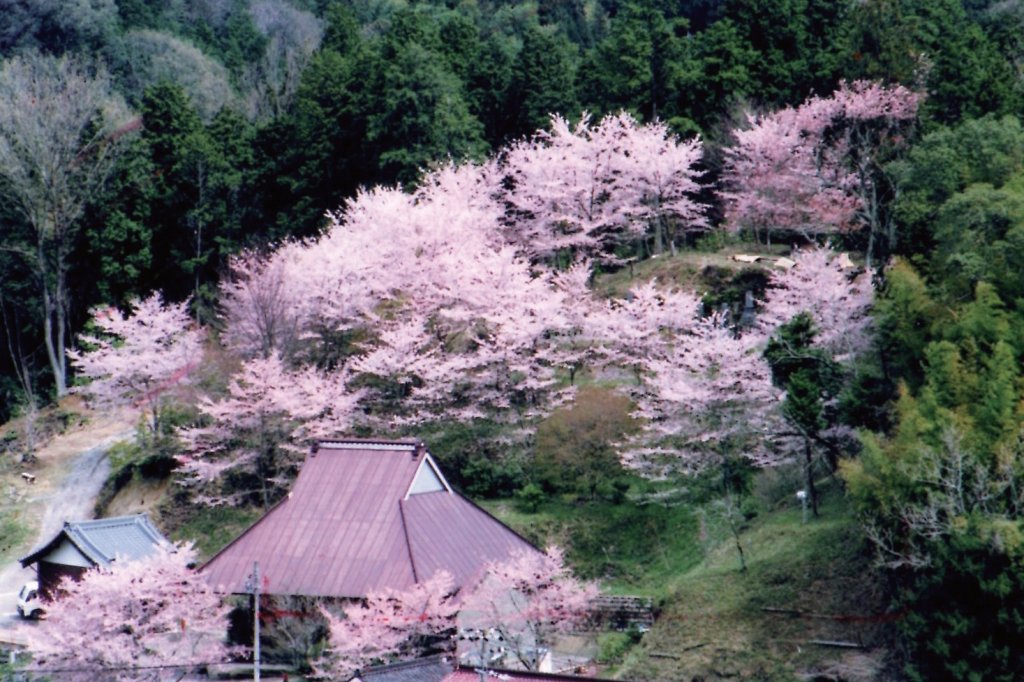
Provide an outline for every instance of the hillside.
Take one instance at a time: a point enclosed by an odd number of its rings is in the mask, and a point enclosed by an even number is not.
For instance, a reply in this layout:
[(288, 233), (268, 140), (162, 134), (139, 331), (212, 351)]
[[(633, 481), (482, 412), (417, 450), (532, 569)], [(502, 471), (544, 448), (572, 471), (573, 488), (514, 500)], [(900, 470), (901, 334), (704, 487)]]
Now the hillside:
[[(414, 0), (17, 0), (0, 9), (0, 418), (0, 556), (6, 563), (69, 514), (149, 512), (174, 539), (194, 541), (201, 561), (286, 496), (312, 444), (326, 438), (423, 439), (453, 485), (540, 543), (562, 545), (544, 560), (553, 591), (579, 606), (592, 578), (609, 594), (654, 598), (660, 616), (651, 631), (602, 635), (601, 657), (622, 679), (1024, 679), (1024, 391), (1024, 2), (969, 0)], [(288, 659), (305, 672), (332, 634), (329, 668), (338, 679), (360, 666), (421, 654), (450, 613), (423, 630), (393, 628), (355, 654), (347, 647), (373, 630), (355, 613), (296, 635)], [(83, 639), (65, 616), (75, 653), (61, 663), (103, 678), (127, 660), (174, 666), (176, 655), (109, 630)], [(182, 559), (175, 567), (200, 605), (214, 603)], [(572, 629), (579, 612), (524, 627)], [(164, 632), (196, 616), (182, 598)], [(814, 519), (804, 525), (796, 509), (798, 491)]]
[(652, 597), (658, 614), (650, 632), (601, 635), (601, 659), (612, 678), (640, 680), (698, 679), (713, 680), (738, 679), (765, 680), (807, 679), (886, 680), (894, 634), (880, 575), (873, 566), (872, 554), (841, 490), (829, 483), (820, 516), (804, 523), (796, 498), (778, 500), (772, 507), (741, 523), (740, 540), (748, 568), (741, 570), (735, 541), (709, 507), (678, 499), (669, 506), (648, 502), (644, 512), (630, 511), (633, 501), (617, 506), (588, 504), (544, 505), (535, 513), (515, 512), (515, 502), (488, 502), (486, 507), (528, 537), (564, 541), (578, 568), (605, 573), (604, 588), (613, 593)]

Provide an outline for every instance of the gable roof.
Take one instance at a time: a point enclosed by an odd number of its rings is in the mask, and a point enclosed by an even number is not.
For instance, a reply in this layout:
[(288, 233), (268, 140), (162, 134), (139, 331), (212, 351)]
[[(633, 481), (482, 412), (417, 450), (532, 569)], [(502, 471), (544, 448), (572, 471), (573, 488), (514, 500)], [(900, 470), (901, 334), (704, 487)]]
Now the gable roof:
[(119, 556), (129, 560), (150, 556), (161, 546), (170, 546), (170, 542), (153, 526), (146, 513), (112, 518), (74, 522), (65, 522), (60, 532), (51, 540), (19, 561), (24, 568), (44, 558), (66, 541), (72, 545), (93, 565), (107, 567)]
[(536, 550), (530, 543), (451, 489), (423, 444), (415, 441), (349, 440), (317, 442), (306, 460), (290, 493), (263, 517), (200, 568), (215, 590), (240, 594), (255, 561), (259, 562), (264, 591), (271, 594), (357, 598), (384, 588), (403, 590), (443, 569), (452, 573), (457, 586), (465, 585), (487, 560), (502, 560), (517, 550)]

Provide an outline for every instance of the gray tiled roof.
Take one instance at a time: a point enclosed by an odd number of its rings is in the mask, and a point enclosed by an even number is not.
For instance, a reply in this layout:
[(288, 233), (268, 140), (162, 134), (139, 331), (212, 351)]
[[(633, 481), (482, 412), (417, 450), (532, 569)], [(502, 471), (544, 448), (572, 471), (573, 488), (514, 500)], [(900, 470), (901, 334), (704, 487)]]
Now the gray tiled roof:
[(440, 682), (454, 670), (453, 665), (442, 655), (438, 655), (400, 663), (368, 668), (361, 674), (355, 677), (352, 682)]
[(146, 514), (74, 522), (66, 522), (60, 533), (53, 540), (20, 561), (24, 567), (33, 563), (57, 547), (62, 537), (65, 537), (95, 565), (108, 566), (117, 557), (131, 560), (141, 558), (153, 554), (159, 546), (170, 546), (169, 542), (152, 524)]

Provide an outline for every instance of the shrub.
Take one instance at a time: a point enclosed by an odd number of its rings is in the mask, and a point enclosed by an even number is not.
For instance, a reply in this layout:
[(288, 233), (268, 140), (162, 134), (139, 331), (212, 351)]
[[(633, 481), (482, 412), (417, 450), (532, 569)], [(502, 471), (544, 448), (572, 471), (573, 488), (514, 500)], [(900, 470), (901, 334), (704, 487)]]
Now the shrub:
[(616, 497), (613, 481), (622, 476), (623, 472), (615, 445), (639, 427), (630, 414), (632, 407), (630, 400), (608, 389), (597, 387), (585, 387), (579, 391), (571, 407), (557, 410), (541, 423), (537, 430), (535, 453), (536, 476), (544, 488), (552, 493), (573, 492), (586, 499), (595, 499), (600, 496)]

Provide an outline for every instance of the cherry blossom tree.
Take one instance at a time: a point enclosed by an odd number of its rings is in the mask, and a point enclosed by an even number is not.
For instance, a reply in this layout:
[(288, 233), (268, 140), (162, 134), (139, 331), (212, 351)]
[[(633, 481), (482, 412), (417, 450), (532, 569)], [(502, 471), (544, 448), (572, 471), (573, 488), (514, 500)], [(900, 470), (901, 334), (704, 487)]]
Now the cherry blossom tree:
[(763, 116), (747, 115), (748, 128), (734, 131), (735, 145), (726, 149), (722, 196), (726, 207), (726, 224), (733, 230), (750, 229), (756, 237), (762, 234), (769, 241), (773, 231), (796, 232), (808, 235), (854, 229), (858, 200), (852, 190), (853, 174), (835, 165), (820, 167), (819, 161), (835, 159), (835, 154), (819, 154), (819, 136), (803, 129), (799, 110), (787, 108)]
[(883, 208), (893, 189), (882, 169), (882, 163), (904, 146), (908, 130), (915, 117), (921, 96), (904, 87), (860, 81), (849, 84), (844, 82), (830, 98), (812, 97), (798, 107), (784, 109), (758, 117), (748, 115), (749, 129), (733, 131), (737, 143), (727, 150), (723, 179), (728, 224), (733, 229), (751, 229), (769, 236), (772, 230), (794, 231), (809, 235), (868, 228), (869, 268), (877, 237), (884, 238), (890, 248), (893, 241), (891, 223)]
[(923, 95), (901, 86), (885, 86), (877, 82), (857, 81), (850, 84), (844, 82), (833, 96), (840, 113), (833, 120), (832, 129), (825, 132), (837, 139), (836, 148), (844, 153), (844, 165), (851, 170), (855, 178), (853, 188), (858, 198), (858, 221), (868, 230), (867, 265), (870, 270), (880, 239), (883, 257), (887, 257), (896, 243), (895, 224), (888, 206), (895, 197), (896, 189), (892, 180), (883, 169), (883, 164), (906, 149)]
[(598, 592), (596, 584), (582, 582), (573, 577), (565, 563), (562, 550), (552, 545), (543, 553), (531, 550), (518, 552), (506, 561), (488, 563), (477, 586), (463, 598), (460, 625), (480, 630), (496, 630), (521, 664), (529, 670), (537, 670), (539, 663), (539, 650), (551, 646), (555, 636), (579, 626), (589, 613), (590, 607)]
[(243, 357), (267, 357), (275, 351), (288, 359), (298, 351), (305, 319), (304, 298), (288, 278), (294, 276), (294, 269), (287, 266), (293, 249), (283, 249), (278, 253), (267, 258), (253, 252), (245, 252), (231, 259), (229, 276), (220, 284), (220, 298), (225, 324), (224, 339), (228, 347)]
[[(210, 425), (186, 429), (181, 432), (187, 450), (177, 456), (185, 477), (185, 485), (202, 487), (219, 482), (226, 473), (248, 471), (255, 475), (264, 506), (269, 507), (272, 493), (285, 485), (289, 467), (295, 465), (288, 457), (303, 452), (300, 442), (329, 436), (348, 430), (361, 393), (347, 390), (344, 374), (325, 375), (311, 368), (289, 371), (276, 354), (267, 357), (247, 360), (228, 386), (228, 397), (217, 401), (206, 399), (199, 406)], [(197, 500), (213, 504), (225, 503), (249, 491), (235, 491), (231, 497), (203, 494)]]
[(696, 164), (702, 154), (699, 139), (679, 143), (661, 122), (642, 126), (626, 112), (608, 116), (594, 125), (586, 114), (575, 127), (559, 115), (552, 115), (550, 131), (540, 131), (532, 138), (511, 144), (499, 157), (499, 170), (495, 177), (500, 181), (501, 197), (509, 209), (507, 232), (510, 240), (533, 261), (552, 260), (558, 253), (567, 252), (614, 262), (613, 248), (630, 238), (645, 234), (649, 222), (654, 224), (660, 239), (668, 219), (683, 223), (689, 228), (704, 226), (703, 209), (691, 196), (698, 188)]
[(660, 347), (642, 357), (645, 384), (635, 392), (637, 415), (645, 419), (645, 433), (638, 446), (624, 451), (624, 463), (656, 477), (670, 471), (695, 473), (712, 466), (726, 466), (736, 453), (756, 467), (775, 466), (786, 458), (786, 449), (779, 446), (777, 435), (783, 422), (777, 408), (781, 394), (772, 386), (770, 369), (761, 353), (766, 337), (758, 333), (737, 334), (722, 313), (691, 320), (688, 330), (665, 341)]
[(654, 254), (661, 253), (666, 239), (674, 255), (676, 248), (676, 236), (679, 229), (686, 231), (706, 229), (705, 207), (694, 199), (701, 188), (697, 181), (699, 174), (697, 167), (702, 157), (702, 146), (699, 137), (684, 142), (678, 140), (660, 120), (640, 126), (629, 114), (622, 113), (612, 119), (619, 123), (615, 128), (618, 139), (617, 153), (612, 157), (615, 170), (620, 176), (621, 183), (638, 193), (638, 203), (628, 210), (633, 221), (653, 228)]
[(147, 298), (130, 302), (132, 312), (126, 315), (112, 308), (94, 309), (92, 323), (99, 334), (83, 334), (78, 339), (88, 350), (70, 350), (68, 355), (79, 374), (90, 379), (90, 383), (74, 390), (90, 395), (101, 404), (138, 404), (149, 414), (148, 425), (154, 439), (160, 434), (162, 401), (168, 390), (188, 379), (201, 355), (202, 333), (191, 324), (186, 304), (164, 304), (158, 292)]
[(428, 649), (448, 648), (454, 636), (458, 606), (453, 578), (447, 571), (439, 571), (429, 579), (416, 584), (404, 591), (388, 589), (369, 594), (366, 598), (343, 606), (343, 614), (339, 616), (326, 609), (320, 609), (328, 624), (329, 634), (326, 658), (316, 664), (319, 671), (345, 678), (354, 671), (373, 664), (414, 658)]
[(866, 349), (869, 342), (871, 324), (870, 309), (873, 303), (874, 291), (870, 273), (854, 266), (845, 255), (826, 248), (813, 247), (795, 252), (792, 257), (796, 264), (791, 268), (772, 271), (767, 291), (758, 316), (758, 326), (767, 333), (792, 319), (801, 312), (809, 312), (816, 326), (816, 344), (826, 349), (842, 361)]
[(624, 299), (607, 301), (593, 317), (592, 325), (596, 327), (598, 336), (602, 339), (602, 364), (628, 368), (633, 372), (637, 385), (642, 384), (648, 361), (662, 357), (673, 338), (682, 338), (696, 322), (702, 306), (699, 296), (691, 292), (660, 287), (654, 279), (633, 286)]
[(389, 426), (443, 417), (470, 419), (480, 416), (519, 418), (544, 405), (554, 380), (551, 362), (543, 353), (547, 334), (566, 323), (558, 316), (564, 295), (546, 274), (540, 275), (503, 239), (500, 222), (502, 211), (489, 192), (488, 166), (446, 166), (428, 174), (419, 190), (412, 195), (390, 187), (363, 191), (334, 216), (328, 232), (317, 241), (286, 245), (264, 261), (240, 263), (246, 270), (225, 291), (229, 342), (247, 355), (285, 348), (275, 330), (283, 325), (288, 339), (300, 338), (311, 347), (310, 356), (342, 334), (356, 340), (333, 364), (343, 367), (365, 391), (362, 399), (369, 419), (379, 418)]
[[(814, 345), (844, 364), (867, 347), (871, 328), (870, 310), (874, 292), (869, 273), (854, 266), (846, 256), (820, 247), (795, 252), (793, 268), (774, 270), (754, 328), (741, 332), (733, 328), (724, 313), (700, 316), (696, 297), (676, 293), (673, 305), (653, 283), (634, 286), (632, 299), (612, 305), (620, 307), (608, 320), (605, 338), (622, 340), (619, 363), (631, 362), (638, 382), (631, 392), (646, 426), (641, 436), (624, 451), (624, 463), (656, 476), (671, 470), (693, 472), (727, 463), (731, 451), (757, 467), (775, 466), (799, 454), (807, 457), (808, 437), (789, 428), (783, 409), (785, 393), (773, 384), (771, 370), (762, 353), (780, 326), (806, 311), (815, 325)], [(822, 435), (843, 436), (835, 423)], [(634, 329), (639, 338), (630, 338), (629, 329)], [(630, 359), (629, 349), (636, 347), (636, 354)]]
[(47, 619), (45, 625), (25, 630), (28, 646), (34, 655), (33, 668), (39, 675), (51, 670), (60, 679), (87, 682), (97, 679), (127, 681), (173, 671), (184, 674), (204, 664), (225, 660), (229, 652), (223, 641), (227, 610), (205, 581), (188, 567), (196, 559), (191, 545), (180, 545), (136, 561), (115, 561), (110, 568), (96, 568), (85, 572), (78, 582), (67, 578), (61, 583), (59, 597), (47, 605)]

